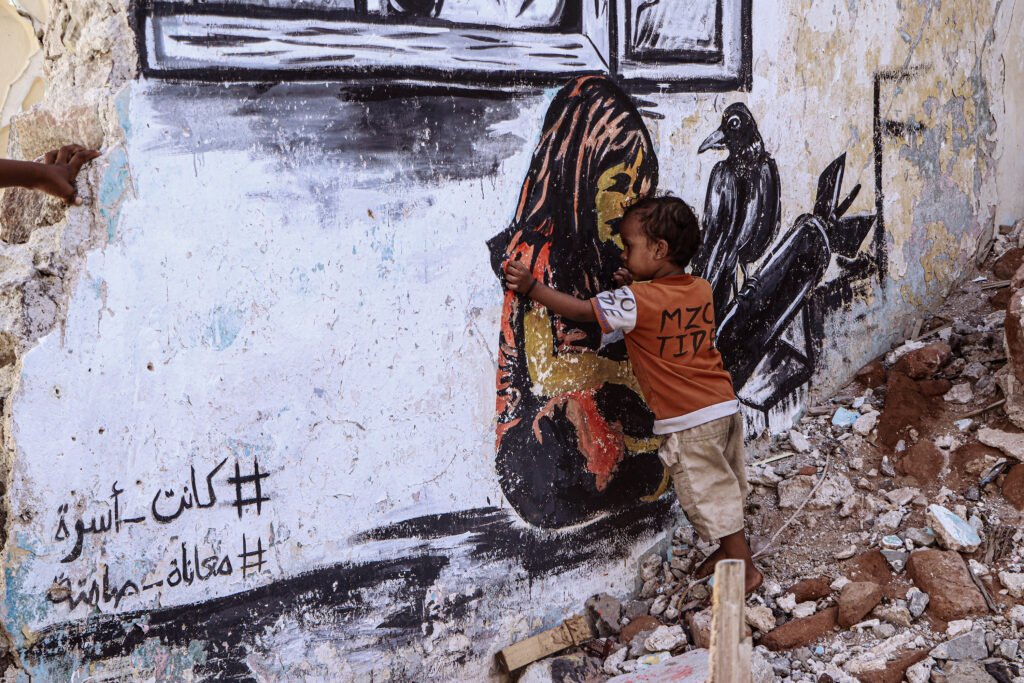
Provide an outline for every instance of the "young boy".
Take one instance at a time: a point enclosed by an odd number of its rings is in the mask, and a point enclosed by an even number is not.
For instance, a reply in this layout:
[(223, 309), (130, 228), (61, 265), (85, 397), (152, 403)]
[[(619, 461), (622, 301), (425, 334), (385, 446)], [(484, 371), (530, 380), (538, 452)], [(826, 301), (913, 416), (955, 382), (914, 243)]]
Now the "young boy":
[(710, 283), (684, 272), (700, 245), (700, 230), (692, 209), (678, 197), (657, 197), (640, 200), (626, 210), (620, 225), (625, 267), (614, 273), (619, 289), (603, 292), (587, 301), (552, 289), (537, 281), (523, 263), (509, 260), (505, 267), (506, 285), (558, 314), (576, 321), (598, 321), (604, 332), (623, 331), (634, 374), (655, 417), (654, 433), (668, 435), (658, 454), (671, 475), (680, 504), (699, 535), (707, 541), (719, 540), (719, 548), (697, 569), (697, 577), (710, 576), (718, 559), (741, 559), (746, 565), (746, 592), (754, 591), (764, 579), (754, 564), (744, 533), (744, 500), (748, 492), (745, 474), (742, 419), (730, 377), (715, 346), (714, 308)]

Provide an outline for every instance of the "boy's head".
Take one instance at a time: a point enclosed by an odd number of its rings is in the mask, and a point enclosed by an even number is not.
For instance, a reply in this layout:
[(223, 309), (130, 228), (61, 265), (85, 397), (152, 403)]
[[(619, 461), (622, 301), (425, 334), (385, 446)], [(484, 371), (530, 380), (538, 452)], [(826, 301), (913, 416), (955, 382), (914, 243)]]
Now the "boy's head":
[(648, 279), (662, 275), (666, 266), (676, 270), (685, 268), (699, 249), (701, 242), (699, 225), (693, 210), (681, 199), (669, 196), (643, 198), (627, 208), (620, 224), (620, 231), (624, 245), (623, 259), (633, 276), (639, 279)]

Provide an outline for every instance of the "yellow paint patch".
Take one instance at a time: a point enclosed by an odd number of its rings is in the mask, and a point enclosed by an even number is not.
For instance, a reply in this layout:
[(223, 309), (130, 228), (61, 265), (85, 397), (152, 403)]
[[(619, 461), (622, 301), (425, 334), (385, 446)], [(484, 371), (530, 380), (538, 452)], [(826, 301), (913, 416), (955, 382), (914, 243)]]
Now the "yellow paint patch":
[(960, 251), (960, 246), (957, 239), (946, 227), (944, 223), (938, 222), (932, 222), (924, 226), (927, 235), (926, 242), (928, 246), (921, 259), (924, 277), (926, 286), (938, 288), (944, 296), (958, 275), (956, 267), (957, 256)]
[(553, 352), (551, 321), (546, 308), (529, 307), (524, 319), (524, 332), (528, 369), (534, 393), (545, 396), (553, 396), (594, 387), (606, 382), (625, 385), (640, 394), (640, 390), (628, 362), (620, 362), (601, 357), (594, 353), (567, 353), (556, 356)]

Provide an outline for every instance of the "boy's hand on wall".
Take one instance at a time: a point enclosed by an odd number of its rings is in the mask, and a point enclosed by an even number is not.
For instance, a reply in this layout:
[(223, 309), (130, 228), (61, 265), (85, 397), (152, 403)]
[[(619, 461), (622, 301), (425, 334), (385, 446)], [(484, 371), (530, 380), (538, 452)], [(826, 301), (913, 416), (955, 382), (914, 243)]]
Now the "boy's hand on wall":
[(47, 153), (41, 166), (38, 180), (34, 184), (34, 188), (63, 199), (67, 203), (81, 204), (81, 199), (76, 196), (75, 181), (84, 164), (100, 156), (100, 152), (96, 150), (91, 150), (73, 143)]
[(620, 287), (630, 285), (633, 281), (631, 273), (626, 268), (622, 267), (613, 272), (613, 279), (616, 285)]
[(527, 266), (518, 260), (509, 260), (505, 266), (505, 277), (508, 288), (519, 293), (524, 293), (529, 290), (534, 280), (532, 274)]

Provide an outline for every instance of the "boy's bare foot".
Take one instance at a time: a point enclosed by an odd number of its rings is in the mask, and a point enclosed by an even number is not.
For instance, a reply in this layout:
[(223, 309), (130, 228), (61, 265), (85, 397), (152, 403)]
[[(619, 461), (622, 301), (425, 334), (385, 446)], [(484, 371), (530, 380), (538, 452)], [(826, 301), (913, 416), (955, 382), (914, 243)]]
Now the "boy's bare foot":
[(724, 547), (720, 545), (698, 566), (693, 576), (698, 579), (706, 578), (714, 573), (715, 567), (718, 561), (732, 558), (726, 557)]
[(763, 584), (763, 575), (754, 564), (751, 552), (743, 531), (740, 531), (721, 538), (719, 547), (699, 566), (695, 574), (697, 579), (712, 575), (716, 564), (719, 560), (730, 559), (738, 559), (743, 561), (745, 565), (745, 584), (746, 594), (753, 592)]
[(745, 592), (746, 596), (755, 591), (762, 585), (764, 577), (762, 573), (751, 562), (746, 564), (746, 569), (745, 577), (746, 579)]

